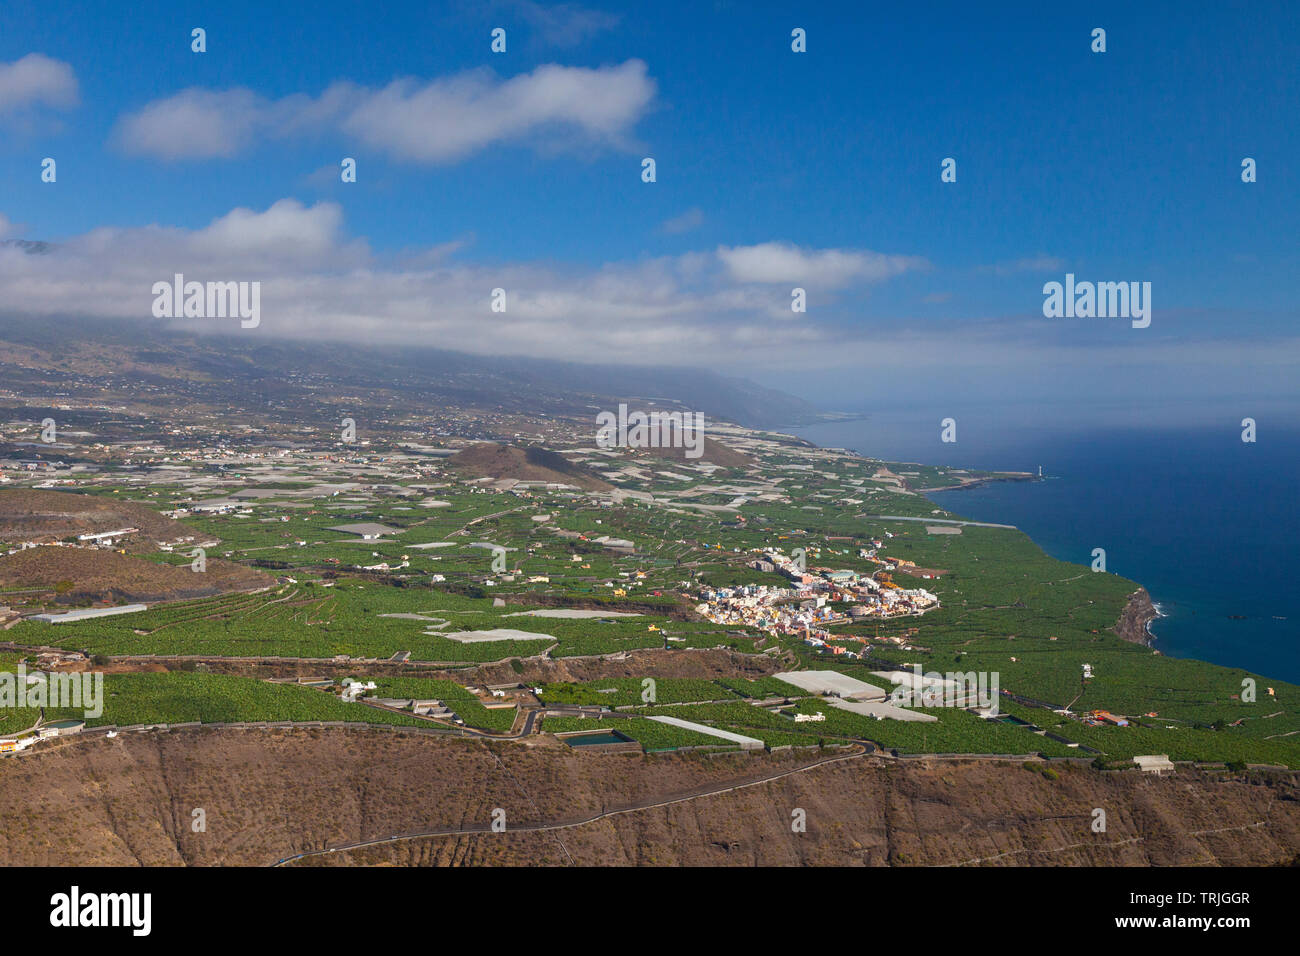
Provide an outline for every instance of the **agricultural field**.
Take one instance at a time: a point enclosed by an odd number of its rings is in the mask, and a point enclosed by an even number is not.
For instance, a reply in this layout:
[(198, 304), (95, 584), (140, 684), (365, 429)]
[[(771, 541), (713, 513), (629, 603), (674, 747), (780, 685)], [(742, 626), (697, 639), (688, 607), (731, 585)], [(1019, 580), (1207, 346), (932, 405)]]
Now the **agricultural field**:
[[(613, 653), (625, 649), (663, 646), (666, 633), (683, 636), (688, 644), (720, 644), (715, 626), (651, 616), (577, 620), (528, 616), (529, 605), (494, 606), (493, 600), (422, 588), (391, 586), (341, 579), (330, 588), (309, 581), (258, 594), (227, 595), (217, 599), (164, 606), (143, 612), (64, 625), (23, 622), (11, 632), (20, 642), (81, 650), (100, 655), (203, 655), (233, 657), (287, 657), (321, 659), (339, 655), (383, 659), (408, 650), (415, 660), (456, 662), (491, 661), (551, 652), (554, 657)], [(447, 637), (463, 631), (517, 630), (521, 637), (466, 643)]]
[[(89, 718), (82, 709), (44, 708), (47, 722), (64, 718), (86, 719), (87, 726), (202, 722), (299, 721), (337, 721), (426, 726), (425, 721), (359, 704), (345, 704), (332, 694), (293, 684), (275, 684), (253, 678), (179, 672), (110, 674), (103, 677), (104, 694), (103, 713)], [(12, 732), (34, 724), (37, 713), (7, 708), (0, 718), (0, 733)]]
[[(409, 660), (467, 669), (503, 662), (597, 661), (634, 652), (666, 655), (693, 649), (780, 655), (784, 669), (832, 669), (887, 690), (893, 685), (872, 672), (899, 669), (996, 675), (1004, 711), (1116, 760), (1150, 751), (1199, 760), (1244, 760), (1300, 766), (1300, 687), (1235, 669), (1164, 657), (1112, 630), (1139, 584), (1049, 556), (1015, 528), (964, 526), (961, 534), (929, 534), (924, 519), (959, 519), (916, 492), (996, 475), (856, 457), (779, 440), (747, 447), (753, 466), (720, 470), (647, 457), (617, 461), (579, 447), (568, 451), (612, 482), (616, 494), (467, 482), (440, 458), (297, 460), (293, 467), (203, 474), (200, 494), (193, 480), (150, 484), (105, 473), (88, 480), (83, 493), (134, 501), (157, 509), (188, 508), (197, 501), (239, 499), (230, 512), (179, 517), (208, 555), (259, 568), (271, 584), (256, 590), (152, 606), (143, 612), (54, 626), (24, 619), (5, 633), (16, 646), (86, 652), (97, 661), (142, 657), (347, 659), (364, 678), (367, 663), (409, 654)], [(545, 703), (595, 705), (647, 714), (646, 707), (759, 737), (772, 746), (862, 739), (901, 752), (1040, 752), (1059, 757), (1083, 753), (1004, 721), (984, 721), (962, 710), (940, 711), (937, 724), (879, 721), (836, 709), (773, 677), (659, 675), (650, 673), (577, 682), (541, 681)], [(694, 611), (701, 589), (761, 585), (786, 588), (785, 576), (750, 566), (768, 548), (804, 551), (809, 567), (876, 575), (884, 559), (897, 564), (891, 583), (933, 592), (941, 603), (924, 614), (830, 624), (830, 641), (848, 654), (810, 647), (799, 636), (702, 621)], [(318, 692), (204, 674), (110, 674), (118, 688), (138, 677), (141, 719), (163, 721), (165, 712), (239, 714), (238, 719), (296, 719), (285, 714), (377, 711), (334, 702)], [(505, 733), (514, 712), (489, 709), (453, 681), (383, 676), (378, 696), (442, 698), (472, 727)], [(1093, 726), (1051, 712), (1068, 705), (1074, 714), (1103, 709), (1130, 717), (1131, 727)], [(788, 698), (796, 711), (825, 713), (826, 721), (799, 723), (746, 701)], [(672, 746), (675, 730), (633, 716), (647, 750)], [(192, 560), (185, 545), (144, 555), (179, 568)], [(332, 527), (369, 522), (390, 529), (370, 540)], [(185, 686), (210, 703), (183, 706), (167, 689)], [(456, 640), (458, 634), (495, 631), (500, 639)], [(525, 611), (578, 610), (579, 616), (547, 617)], [(1258, 704), (1240, 699), (1250, 680), (1258, 687)], [(641, 697), (646, 677), (656, 679), (653, 702)], [(1, 728), (16, 728), (27, 715), (9, 714)], [(113, 706), (137, 713), (120, 691)], [(551, 729), (572, 718), (547, 718)]]

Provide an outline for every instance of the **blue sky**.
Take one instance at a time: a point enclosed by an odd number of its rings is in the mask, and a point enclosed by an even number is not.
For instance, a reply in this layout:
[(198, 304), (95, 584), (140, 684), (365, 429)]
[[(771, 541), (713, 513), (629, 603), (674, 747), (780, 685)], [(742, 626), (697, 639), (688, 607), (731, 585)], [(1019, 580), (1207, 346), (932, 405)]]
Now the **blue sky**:
[[(762, 4), (315, 3), (303, 11), (256, 3), (96, 5), (10, 1), (0, 12), (0, 237), (54, 240), (67, 259), (38, 267), (11, 249), (0, 260), (0, 308), (56, 315), (78, 310), (148, 317), (148, 277), (186, 268), (199, 279), (261, 279), (269, 317), (257, 334), (350, 336), (607, 361), (711, 365), (846, 408), (871, 389), (898, 398), (1071, 400), (1080, 390), (1191, 402), (1216, 396), (1290, 402), (1296, 380), (1298, 140), (1300, 8), (1293, 4), (1008, 4), (993, 12), (972, 4)], [(1042, 285), (1069, 272), (1093, 281), (1151, 281), (1154, 322), (1142, 331), (1114, 319), (1045, 320)], [(478, 308), (492, 287), (505, 286), (516, 307), (497, 318)], [(790, 288), (807, 288), (809, 313), (790, 315)], [(358, 182), (339, 182), (341, 157), (357, 158)], [(207, 29), (207, 53), (190, 52), (190, 28)], [(57, 184), (40, 182), (40, 160), (58, 160)], [(957, 183), (940, 183), (942, 158), (957, 159)], [(492, 28), (507, 29), (507, 53), (489, 51)], [(1258, 182), (1241, 183), (1242, 157), (1257, 160)], [(1092, 28), (1106, 28), (1107, 52), (1090, 52)], [(807, 30), (807, 53), (790, 51), (792, 28)], [(641, 182), (642, 157), (655, 157), (657, 182)], [(50, 289), (62, 275), (84, 291)]]

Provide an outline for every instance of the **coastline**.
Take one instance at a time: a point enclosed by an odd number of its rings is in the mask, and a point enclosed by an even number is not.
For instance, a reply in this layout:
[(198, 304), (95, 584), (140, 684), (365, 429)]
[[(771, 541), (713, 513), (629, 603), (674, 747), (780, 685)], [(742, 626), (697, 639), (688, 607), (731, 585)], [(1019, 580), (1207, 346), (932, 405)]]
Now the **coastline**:
[[(1130, 595), (1118, 619), (1111, 629), (1122, 639), (1152, 649), (1155, 637), (1150, 628), (1152, 622), (1162, 616), (1145, 587), (1141, 585)], [(1030, 473), (1008, 472), (992, 476), (968, 480), (956, 485), (920, 491), (922, 495), (938, 491), (960, 490), (994, 482), (1013, 481), (1037, 481), (1042, 479)]]
[(923, 495), (934, 492), (960, 490), (993, 483), (1015, 481), (1037, 481), (1042, 479), (1038, 476), (1028, 472), (1002, 472), (995, 475), (976, 478), (964, 479), (958, 484), (940, 487), (921, 489), (917, 492)]
[(1145, 587), (1141, 587), (1131, 594), (1113, 629), (1118, 636), (1127, 641), (1151, 648), (1155, 637), (1150, 630), (1150, 623), (1160, 616)]
[[(1158, 653), (1154, 648), (1155, 636), (1151, 630), (1152, 622), (1163, 616), (1144, 585), (1139, 584), (1137, 590), (1130, 594), (1117, 620), (1109, 629), (1123, 640), (1149, 648)], [(989, 484), (1007, 482), (1042, 481), (1042, 477), (1030, 472), (1006, 471), (961, 480), (956, 484), (936, 488), (908, 489), (924, 497), (935, 492), (961, 490)], [(823, 446), (796, 435), (795, 437), (808, 442), (815, 448), (846, 453), (859, 458), (878, 460), (856, 448)]]
[[(1129, 597), (1119, 617), (1112, 629), (1121, 639), (1152, 649), (1155, 637), (1150, 628), (1152, 622), (1162, 616), (1145, 587), (1140, 585)], [(959, 484), (940, 488), (926, 489), (918, 493), (925, 495), (931, 492), (960, 490), (994, 482), (1015, 481), (1036, 481), (1042, 479), (1033, 474), (1020, 472), (1007, 472), (992, 476), (966, 480)]]
[[(1123, 640), (1151, 648), (1156, 637), (1149, 628), (1152, 622), (1162, 616), (1144, 586), (1139, 585), (1138, 589), (1130, 595), (1112, 630)], [(1030, 472), (998, 472), (987, 476), (965, 479), (956, 484), (937, 488), (909, 489), (922, 496), (935, 492), (967, 489), (987, 484), (1005, 482), (1040, 481), (1041, 477)], [(846, 452), (860, 458), (871, 458), (855, 448), (827, 449)], [(822, 447), (812, 443), (814, 447)]]

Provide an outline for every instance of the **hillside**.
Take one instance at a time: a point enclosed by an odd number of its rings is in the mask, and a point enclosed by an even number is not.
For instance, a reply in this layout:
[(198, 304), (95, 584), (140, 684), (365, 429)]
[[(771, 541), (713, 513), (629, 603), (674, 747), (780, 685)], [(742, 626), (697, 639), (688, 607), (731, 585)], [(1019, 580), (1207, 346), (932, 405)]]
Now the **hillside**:
[(688, 463), (709, 463), (725, 468), (747, 468), (757, 465), (754, 459), (717, 440), (705, 438), (700, 456), (694, 458), (688, 457), (684, 447), (648, 447), (635, 449), (635, 454), (641, 454)]
[[(202, 730), (69, 740), (0, 764), (0, 863), (10, 866), (66, 863), (68, 833), (76, 833), (76, 862), (85, 865), (266, 865), (298, 853), (363, 839), (424, 830), (485, 828), (495, 806), (506, 812), (507, 832), (428, 837), (309, 858), (310, 864), (514, 865), (905, 865), (981, 863), (987, 865), (1263, 865), (1291, 863), (1300, 840), (1300, 804), (1292, 776), (1244, 782), (1184, 769), (1169, 777), (1062, 767), (1057, 781), (1005, 761), (885, 761), (859, 756), (769, 780), (774, 774), (810, 766), (815, 756), (583, 755), (558, 744), (504, 745), (373, 731), (323, 730)], [(1091, 833), (1092, 808), (1109, 807), (1106, 833)], [(195, 834), (189, 825), (193, 807), (207, 808), (207, 831)], [(807, 811), (807, 833), (791, 832), (791, 808)], [(574, 823), (548, 832), (509, 832), (541, 823)], [(607, 811), (639, 805), (647, 808), (580, 823)]]
[(558, 453), (535, 446), (521, 447), (485, 442), (469, 446), (448, 460), (449, 466), (466, 476), (527, 481), (564, 483), (590, 491), (611, 490), (613, 486), (585, 468), (570, 462)]
[(0, 590), (47, 588), (53, 593), (48, 599), (63, 604), (81, 604), (104, 601), (151, 602), (200, 598), (230, 591), (269, 586), (275, 582), (273, 578), (255, 570), (217, 559), (208, 559), (204, 573), (193, 572), (188, 564), (175, 567), (108, 550), (62, 547), (38, 547), (0, 557)]
[(137, 533), (126, 536), (119, 546), (129, 551), (154, 551), (158, 542), (171, 542), (193, 535), (194, 531), (185, 525), (162, 516), (144, 505), (119, 499), (59, 491), (19, 488), (0, 490), (0, 542), (49, 541), (75, 537), (82, 534), (102, 533), (132, 528), (140, 529)]

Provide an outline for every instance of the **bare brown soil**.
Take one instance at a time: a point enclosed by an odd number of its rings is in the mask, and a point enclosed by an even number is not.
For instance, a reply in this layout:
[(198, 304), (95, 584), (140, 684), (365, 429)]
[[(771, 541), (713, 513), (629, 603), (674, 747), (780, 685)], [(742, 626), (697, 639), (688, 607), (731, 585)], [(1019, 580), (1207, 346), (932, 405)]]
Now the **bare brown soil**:
[[(1013, 763), (969, 760), (889, 762), (873, 756), (853, 758), (740, 789), (700, 795), (806, 766), (818, 755), (600, 755), (576, 753), (550, 738), (523, 745), (349, 730), (239, 731), (203, 730), (62, 741), (15, 758), (0, 759), (0, 864), (266, 865), (300, 853), (422, 830), (483, 828), (497, 807), (506, 811), (507, 832), (432, 836), (309, 858), (298, 864), (503, 865), (576, 864), (723, 865), (869, 864), (1102, 865), (1278, 864), (1294, 860), (1300, 847), (1300, 806), (1294, 776), (1235, 780), (1183, 769), (1166, 778), (1066, 767), (1055, 782)], [(579, 820), (616, 809), (682, 799), (545, 832), (521, 832), (529, 826)], [(1092, 833), (1093, 808), (1107, 811), (1106, 833)], [(791, 832), (793, 810), (806, 811), (807, 833)], [(206, 831), (193, 829), (194, 809), (205, 811)]]
[(558, 453), (537, 447), (521, 447), (484, 442), (467, 447), (448, 460), (449, 466), (465, 475), (489, 478), (564, 483), (588, 490), (610, 490), (613, 486), (586, 468), (572, 463)]
[(108, 550), (48, 546), (34, 548), (0, 557), (0, 588), (51, 588), (45, 600), (68, 604), (83, 604), (96, 601), (168, 601), (199, 598), (236, 590), (244, 590), (273, 585), (276, 579), (261, 572), (219, 559), (208, 559), (204, 573), (193, 572), (188, 564), (175, 567)]

